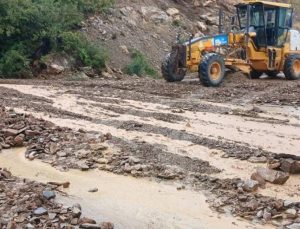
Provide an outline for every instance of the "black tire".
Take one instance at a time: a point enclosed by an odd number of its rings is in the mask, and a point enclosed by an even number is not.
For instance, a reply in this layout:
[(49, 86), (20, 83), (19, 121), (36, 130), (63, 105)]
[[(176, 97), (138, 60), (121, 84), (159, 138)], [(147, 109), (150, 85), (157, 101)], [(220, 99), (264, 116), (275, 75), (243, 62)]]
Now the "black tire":
[(284, 73), (287, 80), (296, 80), (300, 79), (300, 55), (298, 54), (294, 54), (290, 55), (286, 58), (284, 66)]
[[(209, 53), (205, 55), (204, 56), (199, 66), (199, 77), (202, 84), (207, 87), (216, 87), (220, 86), (224, 79), (225, 75), (225, 63), (224, 59), (221, 55), (214, 53)], [(215, 71), (213, 67), (213, 65), (218, 66), (217, 73), (213, 73), (212, 71)]]
[(250, 75), (251, 79), (258, 79), (262, 76), (263, 72), (259, 71), (253, 69), (252, 71), (251, 69)]
[(275, 78), (276, 78), (279, 73), (278, 71), (267, 71), (266, 73), (269, 77), (274, 79)]
[(184, 78), (186, 74), (186, 70), (185, 69), (181, 69), (177, 67), (178, 63), (176, 61), (177, 53), (173, 53), (167, 55), (162, 64), (161, 70), (164, 78), (167, 82), (171, 82), (182, 81)]

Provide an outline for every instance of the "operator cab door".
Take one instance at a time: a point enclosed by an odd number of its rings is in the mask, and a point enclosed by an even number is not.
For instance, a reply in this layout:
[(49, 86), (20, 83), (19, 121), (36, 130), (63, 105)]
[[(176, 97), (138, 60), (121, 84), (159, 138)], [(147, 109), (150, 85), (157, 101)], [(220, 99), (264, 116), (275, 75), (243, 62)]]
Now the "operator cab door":
[[(261, 3), (250, 4), (249, 26), (249, 32), (256, 32), (256, 36), (254, 42), (258, 50), (265, 48), (269, 46), (276, 47), (282, 47), (284, 44), (290, 28), (292, 27), (292, 9), (273, 6), (265, 5)], [(247, 31), (247, 5), (238, 5), (238, 15), (241, 29)]]

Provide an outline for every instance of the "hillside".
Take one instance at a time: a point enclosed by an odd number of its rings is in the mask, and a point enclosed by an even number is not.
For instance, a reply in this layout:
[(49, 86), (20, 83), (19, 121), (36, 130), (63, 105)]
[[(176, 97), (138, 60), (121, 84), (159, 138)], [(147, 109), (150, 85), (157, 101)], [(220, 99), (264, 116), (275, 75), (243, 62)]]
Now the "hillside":
[(170, 0), (164, 1), (153, 0), (147, 1), (141, 1), (123, 0), (117, 2), (114, 8), (106, 15), (93, 16), (88, 19), (84, 30), (92, 41), (102, 41), (108, 49), (110, 56), (110, 60), (109, 65), (116, 68), (123, 68), (131, 59), (129, 53), (131, 49), (137, 49), (144, 53), (154, 67), (159, 71), (162, 59), (170, 51), (171, 45), (175, 42), (177, 34), (181, 34), (184, 39), (188, 39), (192, 32), (199, 35), (208, 34), (216, 34), (218, 30), (218, 13), (220, 8), (224, 9), (227, 14), (234, 12), (233, 5), (234, 1), (230, 0), (224, 1), (217, 0), (197, 1)]

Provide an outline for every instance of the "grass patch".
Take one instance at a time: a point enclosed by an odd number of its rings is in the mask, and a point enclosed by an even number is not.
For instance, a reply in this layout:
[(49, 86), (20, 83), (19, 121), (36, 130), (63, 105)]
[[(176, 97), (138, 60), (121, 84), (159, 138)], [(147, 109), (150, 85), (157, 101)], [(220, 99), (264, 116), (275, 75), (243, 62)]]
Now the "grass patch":
[(135, 49), (131, 50), (131, 55), (132, 61), (124, 68), (125, 72), (129, 75), (134, 75), (141, 76), (146, 75), (155, 78), (157, 78), (158, 74), (156, 70), (150, 65), (144, 54), (139, 51)]

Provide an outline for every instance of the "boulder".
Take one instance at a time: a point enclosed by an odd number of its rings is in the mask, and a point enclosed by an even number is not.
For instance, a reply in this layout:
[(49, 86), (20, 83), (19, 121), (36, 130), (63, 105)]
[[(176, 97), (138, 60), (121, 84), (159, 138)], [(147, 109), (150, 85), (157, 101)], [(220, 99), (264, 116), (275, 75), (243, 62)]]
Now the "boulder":
[(50, 74), (58, 74), (62, 73), (65, 69), (64, 67), (57, 64), (52, 64), (47, 67), (47, 72)]
[(258, 182), (260, 187), (263, 188), (265, 188), (266, 182), (264, 179), (265, 178), (263, 178), (256, 172), (251, 175), (251, 179), (256, 181)]
[(249, 179), (245, 181), (242, 186), (243, 190), (247, 192), (252, 192), (257, 190), (259, 186), (259, 182), (251, 179)]
[(208, 29), (205, 23), (200, 21), (199, 20), (196, 24), (197, 28), (202, 32), (204, 32), (208, 30)]
[(280, 169), (285, 172), (292, 173), (300, 173), (300, 161), (296, 161), (292, 159), (281, 159), (280, 162)]
[(281, 184), (281, 185), (285, 183), (289, 178), (289, 174), (284, 172), (272, 170), (267, 168), (258, 168), (257, 171), (258, 174), (265, 180), (271, 183), (277, 184)]
[(145, 20), (150, 21), (157, 23), (164, 23), (170, 20), (169, 15), (168, 17), (167, 13), (156, 7), (150, 6), (141, 7), (141, 13)]
[(285, 212), (287, 218), (293, 219), (297, 218), (297, 210), (296, 210), (292, 208), (291, 209), (287, 209)]
[(174, 8), (171, 8), (167, 9), (166, 13), (170, 16), (172, 16), (172, 17), (179, 14), (180, 12), (178, 9)]

